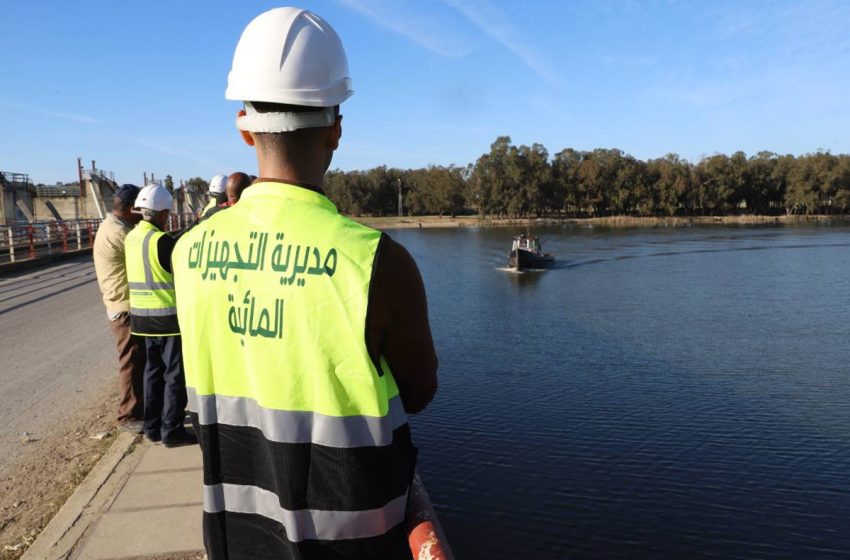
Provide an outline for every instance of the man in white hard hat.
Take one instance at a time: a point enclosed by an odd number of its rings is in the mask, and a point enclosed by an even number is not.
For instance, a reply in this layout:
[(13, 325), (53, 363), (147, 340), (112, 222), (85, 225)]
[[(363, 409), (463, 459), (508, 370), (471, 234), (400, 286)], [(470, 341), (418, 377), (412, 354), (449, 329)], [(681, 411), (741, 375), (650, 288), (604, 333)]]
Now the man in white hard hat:
[(261, 14), (246, 27), (237, 46), (225, 96), (245, 103), (235, 122), (247, 144), (256, 148), (260, 176), (233, 207), (210, 217), (179, 239), (173, 255), (179, 319), (183, 333), (189, 406), (201, 444), (204, 467), (204, 539), (209, 559), (290, 558), (410, 558), (404, 527), (407, 497), (416, 461), (406, 414), (423, 410), (436, 392), (436, 359), (428, 323), (424, 288), (416, 264), (404, 249), (382, 233), (340, 216), (321, 186), (342, 134), (339, 105), (353, 93), (345, 53), (335, 29), (314, 13), (294, 8), (278, 8)]
[(162, 441), (167, 448), (196, 443), (196, 438), (183, 427), (186, 404), (186, 391), (181, 352), (181, 337), (177, 318), (174, 285), (171, 264), (171, 255), (176, 240), (164, 232), (174, 200), (167, 189), (159, 185), (147, 185), (138, 193), (134, 210), (142, 215), (142, 220), (125, 238), (125, 254), (129, 292), (131, 333), (145, 338), (147, 361), (144, 374), (144, 432), (147, 438), (154, 442)]
[(215, 176), (210, 180), (208, 192), (209, 200), (205, 207), (199, 212), (199, 219), (207, 216), (208, 213), (219, 205), (227, 201), (226, 194), (226, 190), (227, 176), (220, 174)]

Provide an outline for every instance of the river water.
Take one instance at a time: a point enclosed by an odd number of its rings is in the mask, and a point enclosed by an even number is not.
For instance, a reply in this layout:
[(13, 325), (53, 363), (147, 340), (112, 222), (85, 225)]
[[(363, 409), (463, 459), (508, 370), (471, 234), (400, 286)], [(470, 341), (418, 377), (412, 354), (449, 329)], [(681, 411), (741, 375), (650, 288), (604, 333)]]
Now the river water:
[(431, 323), (440, 360), (440, 391), (428, 410), (411, 420), (420, 455), (419, 468), (458, 558), (850, 558), (850, 246), (850, 228), (844, 226), (611, 229), (566, 227), (537, 228), (545, 249), (557, 255), (557, 267), (546, 272), (518, 274), (501, 271), (515, 228), (390, 231), (417, 258), (428, 292)]

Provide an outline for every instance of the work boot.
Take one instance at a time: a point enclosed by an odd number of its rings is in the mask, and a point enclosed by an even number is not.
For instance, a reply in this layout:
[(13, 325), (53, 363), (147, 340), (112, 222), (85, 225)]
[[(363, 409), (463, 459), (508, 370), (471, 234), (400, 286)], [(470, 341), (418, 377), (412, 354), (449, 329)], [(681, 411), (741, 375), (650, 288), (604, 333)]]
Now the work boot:
[(143, 428), (144, 422), (141, 420), (127, 420), (118, 423), (118, 429), (122, 431), (135, 434), (139, 434), (143, 433)]
[(184, 429), (182, 429), (171, 435), (166, 439), (163, 439), (163, 445), (167, 448), (171, 448), (197, 444), (197, 437)]

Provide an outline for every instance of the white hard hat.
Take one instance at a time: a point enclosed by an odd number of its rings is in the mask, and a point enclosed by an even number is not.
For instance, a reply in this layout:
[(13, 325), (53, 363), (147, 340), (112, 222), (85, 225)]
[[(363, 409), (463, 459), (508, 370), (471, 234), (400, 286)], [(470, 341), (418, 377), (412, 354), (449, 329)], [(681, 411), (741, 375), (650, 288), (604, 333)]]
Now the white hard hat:
[(172, 196), (165, 187), (154, 184), (145, 186), (141, 189), (135, 201), (134, 209), (146, 209), (154, 211), (171, 210), (173, 200)]
[(227, 176), (220, 174), (215, 176), (210, 180), (209, 187), (209, 194), (220, 194), (225, 192), (227, 180)]
[[(340, 104), (353, 94), (346, 55), (338, 35), (328, 23), (314, 13), (299, 8), (276, 8), (263, 13), (250, 22), (243, 32), (236, 48), (225, 94), (226, 99), (246, 102), (247, 115), (237, 120), (239, 129), (257, 132), (279, 132), (333, 124), (335, 116), (332, 108)], [(257, 113), (249, 102), (263, 102), (325, 108), (325, 111), (301, 113)]]

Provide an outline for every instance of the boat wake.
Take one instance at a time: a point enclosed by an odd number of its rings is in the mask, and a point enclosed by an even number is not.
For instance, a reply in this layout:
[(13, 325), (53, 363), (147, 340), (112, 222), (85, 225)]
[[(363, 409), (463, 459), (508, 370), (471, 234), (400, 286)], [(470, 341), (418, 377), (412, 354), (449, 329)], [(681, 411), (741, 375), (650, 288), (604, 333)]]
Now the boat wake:
[(516, 274), (533, 273), (544, 272), (548, 269), (540, 268), (523, 268), (522, 270), (518, 270), (512, 267), (497, 267), (496, 270), (511, 273)]

